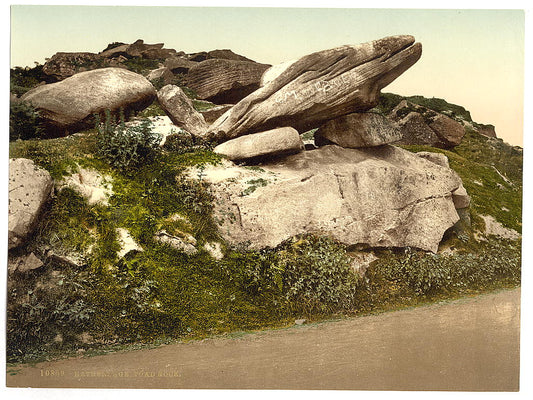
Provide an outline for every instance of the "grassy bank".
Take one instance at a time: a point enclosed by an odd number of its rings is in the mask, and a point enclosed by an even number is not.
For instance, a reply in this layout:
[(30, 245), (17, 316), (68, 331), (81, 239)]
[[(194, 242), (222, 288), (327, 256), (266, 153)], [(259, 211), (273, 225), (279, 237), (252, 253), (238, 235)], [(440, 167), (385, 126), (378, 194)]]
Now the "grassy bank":
[[(520, 285), (520, 242), (474, 235), (484, 227), (481, 215), (491, 215), (506, 228), (521, 230), (522, 152), (498, 141), (468, 131), (462, 144), (451, 151), (419, 146), (405, 146), (408, 150), (441, 152), (448, 156), (451, 166), (461, 177), (472, 200), (471, 209), (472, 225), (448, 231), (441, 248), (449, 250), (435, 255), (410, 249), (373, 251), (379, 256), (362, 277), (352, 269), (351, 249), (328, 238), (307, 236), (294, 238), (272, 250), (245, 252), (229, 247), (219, 236), (211, 216), (212, 198), (207, 185), (201, 180), (189, 180), (184, 173), (188, 166), (219, 163), (221, 159), (205, 146), (178, 140), (133, 168), (119, 168), (109, 159), (99, 156), (98, 131), (91, 130), (60, 139), (14, 141), (10, 143), (10, 157), (31, 158), (57, 181), (83, 168), (94, 169), (111, 180), (113, 192), (106, 205), (91, 205), (73, 189), (63, 188), (50, 201), (33, 237), (25, 247), (14, 251), (12, 255), (33, 252), (46, 262), (43, 267), (25, 274), (13, 273), (9, 275), (8, 289), (7, 358), (9, 362), (27, 362), (62, 356), (80, 350), (88, 352), (125, 346), (155, 344), (177, 339), (186, 340), (231, 332), (291, 325), (297, 317), (313, 321), (340, 316), (378, 312), (507, 287)], [(198, 253), (188, 255), (154, 239), (155, 233), (162, 230), (179, 237), (195, 236)], [(143, 249), (120, 258), (117, 228), (125, 228)], [(219, 242), (226, 257), (218, 260), (210, 256), (203, 246), (214, 242)], [(77, 263), (66, 262), (64, 257), (49, 257), (50, 251), (59, 256), (76, 255)], [(161, 111), (154, 106), (146, 112), (157, 114)]]

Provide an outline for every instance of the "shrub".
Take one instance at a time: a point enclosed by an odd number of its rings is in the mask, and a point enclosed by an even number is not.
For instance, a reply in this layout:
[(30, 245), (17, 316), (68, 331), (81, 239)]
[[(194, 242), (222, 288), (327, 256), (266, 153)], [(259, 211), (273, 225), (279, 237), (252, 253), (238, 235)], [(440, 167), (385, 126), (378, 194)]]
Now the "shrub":
[(208, 141), (193, 135), (183, 130), (181, 130), (178, 132), (168, 136), (163, 147), (167, 150), (178, 154), (182, 154), (204, 150), (212, 150), (213, 144)]
[(32, 68), (26, 67), (27, 68), (17, 67), (10, 69), (10, 91), (18, 96), (20, 96), (25, 93), (29, 90), (39, 85), (46, 77), (43, 71), (43, 65), (36, 63), (36, 66)]
[(284, 250), (280, 251), (277, 266), (283, 273), (283, 286), (286, 299), (296, 307), (307, 313), (318, 312), (333, 312), (347, 309), (351, 306), (354, 292), (356, 288), (358, 279), (351, 267), (351, 262), (343, 246), (326, 237), (310, 237), (301, 239)]
[(159, 151), (159, 144), (161, 140), (161, 135), (152, 131), (151, 120), (143, 120), (137, 125), (126, 126), (121, 112), (120, 123), (115, 124), (109, 110), (106, 110), (106, 117), (104, 122), (100, 122), (99, 116), (95, 116), (98, 133), (98, 152), (100, 156), (108, 161), (113, 167), (128, 170), (139, 166), (144, 163), (151, 162), (156, 153)]
[(19, 272), (10, 276), (8, 288), (7, 323), (7, 339), (6, 348), (8, 361), (17, 361), (21, 356), (28, 357), (35, 357), (44, 351), (50, 351), (53, 347), (61, 348), (66, 342), (70, 343), (77, 340), (76, 336), (89, 329), (91, 319), (96, 310), (84, 299), (88, 288), (86, 284), (87, 274), (83, 271), (62, 267), (61, 271), (53, 271), (46, 265), (44, 275), (39, 272), (33, 272), (23, 276)]
[(12, 141), (19, 139), (24, 139), (38, 138), (43, 134), (42, 121), (40, 115), (31, 104), (22, 101), (18, 102), (10, 102), (9, 131), (9, 140)]

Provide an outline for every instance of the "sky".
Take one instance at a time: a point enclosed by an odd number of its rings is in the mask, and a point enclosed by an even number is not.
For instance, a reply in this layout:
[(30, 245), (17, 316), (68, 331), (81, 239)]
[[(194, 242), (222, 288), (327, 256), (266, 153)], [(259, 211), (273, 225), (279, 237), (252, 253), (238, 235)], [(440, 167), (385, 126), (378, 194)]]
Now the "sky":
[(11, 7), (11, 66), (34, 66), (34, 62), (43, 63), (56, 52), (101, 51), (112, 41), (131, 43), (141, 38), (147, 43), (165, 43), (165, 47), (190, 52), (227, 48), (259, 62), (274, 64), (298, 58), (309, 53), (346, 44), (356, 44), (392, 35), (411, 34), (423, 45), (422, 59), (382, 91), (406, 95), (421, 95), (441, 98), (469, 109), (475, 122), (495, 125), (498, 136), (513, 145), (523, 145), (524, 49), (524, 12), (520, 10), (457, 10), (318, 8), (226, 8), (187, 7), (69, 6), (39, 6), (20, 5)]

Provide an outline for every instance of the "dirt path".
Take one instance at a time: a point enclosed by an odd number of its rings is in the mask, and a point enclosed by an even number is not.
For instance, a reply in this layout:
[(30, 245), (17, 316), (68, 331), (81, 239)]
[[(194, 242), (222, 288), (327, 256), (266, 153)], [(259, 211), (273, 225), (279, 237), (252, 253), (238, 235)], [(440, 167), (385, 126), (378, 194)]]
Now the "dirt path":
[(7, 377), (8, 386), (58, 387), (151, 388), (353, 389), (394, 390), (469, 390), (518, 391), (519, 369), (519, 317), (520, 289), (514, 289), (445, 303), (341, 321), (292, 328), (247, 335), (237, 339), (212, 339), (184, 344), (168, 345), (154, 349), (58, 361), (24, 368), (16, 375)]

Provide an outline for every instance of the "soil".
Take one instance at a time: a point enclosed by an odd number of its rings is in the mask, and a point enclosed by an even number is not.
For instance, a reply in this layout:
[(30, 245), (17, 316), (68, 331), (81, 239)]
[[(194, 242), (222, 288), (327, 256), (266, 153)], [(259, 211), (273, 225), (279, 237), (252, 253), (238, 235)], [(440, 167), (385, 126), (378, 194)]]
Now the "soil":
[(166, 345), (156, 348), (41, 363), (33, 366), (8, 367), (8, 371), (17, 371), (15, 375), (7, 374), (7, 387), (154, 388), (270, 389), (433, 390), (484, 391), (517, 391), (519, 387), (519, 353), (520, 289), (513, 289), (426, 306), (339, 321), (297, 326), (293, 328), (247, 334), (237, 338), (216, 338), (199, 341)]

